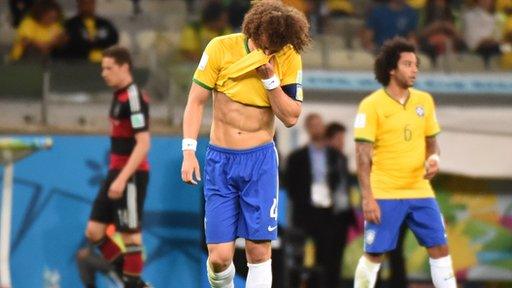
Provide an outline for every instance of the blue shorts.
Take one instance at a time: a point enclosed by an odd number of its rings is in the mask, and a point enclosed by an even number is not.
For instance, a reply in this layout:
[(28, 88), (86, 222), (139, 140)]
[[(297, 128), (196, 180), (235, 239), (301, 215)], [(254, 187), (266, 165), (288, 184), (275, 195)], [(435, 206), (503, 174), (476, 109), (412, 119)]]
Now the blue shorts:
[(381, 211), (381, 224), (365, 222), (364, 243), (364, 251), (368, 253), (384, 253), (395, 249), (399, 235), (400, 227), (404, 221), (422, 246), (429, 248), (431, 247), (445, 245), (447, 242), (443, 218), (435, 198), (422, 198), (418, 199), (403, 199), (377, 200)]
[(234, 150), (215, 146), (210, 144), (207, 150), (205, 164), (204, 188), (205, 204), (205, 226), (206, 242), (209, 244), (230, 242), (239, 237), (251, 240), (275, 240), (277, 236), (278, 178), (278, 160), (277, 151), (273, 142), (253, 148), (242, 150)]

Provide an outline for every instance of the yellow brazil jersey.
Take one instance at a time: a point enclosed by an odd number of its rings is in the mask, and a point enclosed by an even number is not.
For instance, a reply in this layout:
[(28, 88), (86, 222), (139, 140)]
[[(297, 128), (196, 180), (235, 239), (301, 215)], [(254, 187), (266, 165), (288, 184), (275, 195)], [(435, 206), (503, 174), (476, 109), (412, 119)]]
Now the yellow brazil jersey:
[(55, 23), (49, 26), (44, 26), (36, 22), (32, 17), (28, 16), (23, 19), (18, 28), (16, 32), (16, 37), (9, 57), (13, 60), (18, 60), (23, 57), (24, 51), (24, 46), (21, 42), (25, 39), (29, 40), (32, 42), (45, 42), (47, 43), (53, 41), (53, 39), (64, 31), (62, 25), (59, 23)]
[(434, 193), (428, 180), (423, 179), (425, 172), (424, 164), (426, 151), (425, 138), (440, 133), (440, 128), (436, 118), (434, 102), (430, 94), (414, 89), (409, 89), (410, 95), (404, 106), (392, 98), (384, 89), (380, 89), (365, 98), (360, 104), (354, 124), (356, 141), (365, 141), (374, 143), (374, 148), (372, 160), (371, 183), (372, 192), (376, 199), (393, 199), (434, 197)]
[(296, 91), (293, 96), (294, 100), (303, 101), (302, 86), (302, 64), (300, 55), (289, 45), (284, 48), (272, 56), (268, 56), (258, 49), (249, 52), (248, 39), (243, 33), (237, 33), (213, 38), (204, 51), (198, 66), (195, 72), (193, 81), (204, 88), (221, 92), (225, 94), (234, 101), (247, 105), (262, 107), (270, 107), (268, 96), (260, 78), (255, 71), (256, 68), (268, 62), (273, 56), (274, 66), (274, 72), (280, 80), (282, 86), (292, 84), (296, 84)]

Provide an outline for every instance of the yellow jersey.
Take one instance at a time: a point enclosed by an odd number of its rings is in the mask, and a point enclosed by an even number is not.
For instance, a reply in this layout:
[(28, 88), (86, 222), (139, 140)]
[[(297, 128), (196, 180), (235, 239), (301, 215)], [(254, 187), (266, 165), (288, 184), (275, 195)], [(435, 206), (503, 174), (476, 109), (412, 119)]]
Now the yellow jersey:
[(273, 55), (266, 55), (259, 49), (250, 51), (248, 45), (248, 38), (242, 32), (213, 38), (205, 49), (198, 66), (194, 74), (193, 81), (204, 88), (224, 93), (232, 100), (247, 105), (261, 107), (270, 107), (270, 102), (267, 93), (260, 78), (255, 71), (256, 68), (268, 62), (273, 57), (275, 75), (280, 79), (281, 87), (294, 84), (293, 93), (286, 93), (292, 98), (299, 101), (303, 101), (302, 82), (302, 63), (300, 55), (289, 44)]
[(43, 26), (36, 21), (30, 16), (26, 16), (22, 21), (17, 29), (16, 33), (16, 37), (14, 41), (13, 47), (10, 54), (10, 58), (13, 60), (17, 60), (21, 59), (25, 51), (22, 42), (25, 38), (33, 42), (45, 42), (47, 43), (53, 41), (59, 34), (63, 33), (64, 29), (60, 23), (55, 23), (49, 26)]
[(432, 137), (439, 133), (440, 129), (436, 116), (434, 102), (431, 95), (425, 92), (411, 88), (407, 101), (402, 105), (388, 94), (385, 89), (379, 89), (367, 97), (361, 102), (354, 122), (355, 140), (373, 143), (373, 149), (372, 166), (370, 180), (373, 194), (376, 199), (389, 199), (422, 198), (434, 197), (434, 193), (428, 180), (422, 179), (425, 173), (426, 143), (426, 137)]

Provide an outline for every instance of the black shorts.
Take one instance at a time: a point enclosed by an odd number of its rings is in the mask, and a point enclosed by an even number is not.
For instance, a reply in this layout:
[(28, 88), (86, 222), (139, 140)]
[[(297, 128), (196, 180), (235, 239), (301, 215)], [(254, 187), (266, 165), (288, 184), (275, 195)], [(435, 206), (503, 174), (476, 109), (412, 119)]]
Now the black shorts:
[(102, 223), (109, 224), (114, 223), (118, 232), (140, 232), (143, 210), (149, 177), (148, 171), (136, 171), (128, 181), (122, 197), (119, 199), (114, 200), (108, 197), (108, 191), (113, 180), (114, 182), (121, 170), (109, 170), (106, 181), (102, 186), (93, 204), (90, 220)]

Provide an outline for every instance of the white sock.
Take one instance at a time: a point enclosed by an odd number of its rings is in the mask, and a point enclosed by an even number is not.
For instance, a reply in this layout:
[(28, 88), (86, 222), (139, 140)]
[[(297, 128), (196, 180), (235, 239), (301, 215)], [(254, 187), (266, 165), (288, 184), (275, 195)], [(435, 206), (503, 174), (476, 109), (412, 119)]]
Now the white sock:
[(247, 265), (249, 269), (247, 278), (246, 283), (246, 288), (270, 288), (272, 285), (272, 270), (271, 259), (258, 264), (252, 264), (248, 263)]
[(431, 257), (429, 261), (430, 263), (432, 280), (436, 288), (457, 288), (456, 278), (455, 278), (452, 266), (452, 261), (450, 256), (446, 256), (438, 259), (432, 259)]
[(368, 260), (364, 255), (359, 259), (355, 274), (354, 288), (373, 288), (377, 279), (377, 275), (381, 265), (380, 263), (374, 263)]
[(207, 268), (208, 280), (212, 288), (234, 288), (234, 284), (233, 281), (235, 274), (235, 268), (233, 263), (231, 263), (227, 269), (223, 271), (218, 273), (214, 272), (208, 260), (206, 261)]

